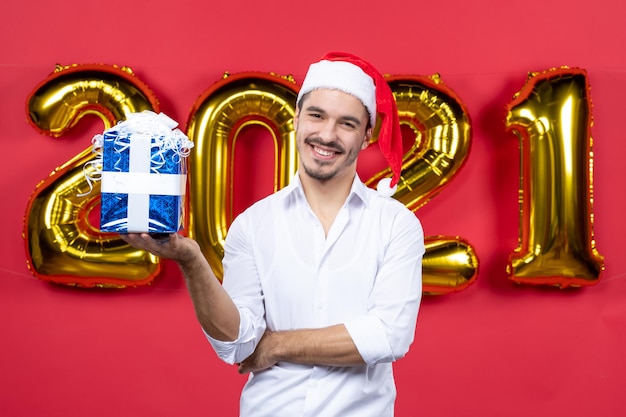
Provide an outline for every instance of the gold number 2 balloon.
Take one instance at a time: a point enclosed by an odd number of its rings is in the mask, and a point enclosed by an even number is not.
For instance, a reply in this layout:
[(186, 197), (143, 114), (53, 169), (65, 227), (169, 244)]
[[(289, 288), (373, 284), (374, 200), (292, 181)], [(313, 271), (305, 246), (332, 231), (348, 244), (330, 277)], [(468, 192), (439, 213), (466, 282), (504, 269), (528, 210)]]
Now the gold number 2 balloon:
[[(471, 141), (471, 125), (469, 116), (461, 99), (436, 74), (430, 77), (422, 76), (392, 76), (387, 78), (396, 99), (401, 124), (410, 128), (414, 133), (414, 140), (411, 147), (403, 156), (402, 174), (395, 197), (411, 210), (416, 210), (425, 204), (445, 187), (448, 182), (458, 173), (468, 157)], [(442, 294), (461, 291), (475, 281), (478, 271), (478, 258), (473, 247), (464, 239), (458, 236), (430, 236), (425, 238), (426, 251), (423, 261), (423, 293), (428, 294)], [(366, 184), (376, 184), (380, 178), (391, 174), (386, 170), (373, 176)]]
[(555, 285), (560, 287), (589, 285), (597, 282), (604, 267), (603, 258), (596, 249), (593, 234), (592, 194), (593, 190), (592, 169), (593, 156), (590, 129), (592, 123), (590, 99), (586, 71), (579, 69), (558, 68), (540, 73), (530, 73), (525, 85), (508, 106), (506, 124), (520, 139), (521, 161), (519, 246), (510, 256), (507, 272), (511, 280), (518, 283)]
[[(84, 164), (94, 158), (89, 148), (53, 171), (50, 176), (37, 185), (28, 203), (23, 234), (25, 241), (29, 269), (38, 278), (52, 282), (87, 287), (120, 287), (140, 285), (150, 282), (160, 271), (159, 259), (151, 254), (131, 248), (115, 234), (101, 233), (89, 223), (89, 214), (100, 201), (100, 182), (93, 183), (91, 192), (85, 195), (90, 190), (90, 186), (83, 172)], [(61, 136), (75, 125), (84, 115), (93, 114), (103, 120), (106, 129), (126, 118), (127, 114), (147, 110), (158, 111), (158, 102), (148, 87), (136, 77), (129, 68), (103, 65), (74, 65), (65, 67), (57, 66), (55, 71), (33, 90), (27, 101), (27, 118), (37, 131), (55, 137)]]

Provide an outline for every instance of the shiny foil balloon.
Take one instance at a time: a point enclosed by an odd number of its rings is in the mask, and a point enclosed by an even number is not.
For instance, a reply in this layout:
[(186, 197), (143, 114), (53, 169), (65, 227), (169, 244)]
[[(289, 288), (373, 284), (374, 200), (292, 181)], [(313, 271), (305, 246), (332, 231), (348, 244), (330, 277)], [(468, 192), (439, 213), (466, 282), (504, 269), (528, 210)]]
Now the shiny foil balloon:
[[(394, 197), (403, 203), (408, 208), (414, 211), (423, 205), (440, 191), (458, 172), (468, 157), (471, 141), (471, 124), (467, 110), (456, 94), (443, 83), (437, 74), (431, 77), (419, 76), (392, 76), (387, 79), (396, 100), (401, 125), (408, 126), (415, 136), (410, 149), (406, 150), (403, 157), (402, 174)], [(389, 167), (367, 180), (367, 185), (376, 185), (381, 178), (392, 176)], [(376, 131), (373, 140), (376, 141)]]
[(221, 279), (223, 275), (222, 259), (225, 236), (234, 216), (232, 199), (234, 152), (235, 143), (240, 132), (248, 126), (257, 125), (266, 128), (272, 136), (275, 149), (274, 192), (287, 185), (297, 170), (297, 152), (293, 122), (297, 89), (292, 79), (270, 74), (251, 72), (225, 76), (206, 91), (196, 100), (188, 122), (187, 136), (196, 144), (189, 158), (189, 235), (198, 242), (216, 275)]
[[(24, 234), (28, 265), (32, 273), (40, 279), (52, 282), (85, 287), (117, 287), (134, 286), (149, 283), (160, 271), (159, 259), (149, 253), (132, 248), (115, 234), (100, 233), (89, 221), (89, 214), (100, 202), (100, 182), (88, 183), (83, 168), (88, 175), (91, 168), (87, 163), (94, 159), (90, 147), (55, 170), (37, 186), (30, 198), (26, 212)], [(41, 133), (56, 137), (61, 136), (74, 126), (85, 114), (95, 114), (103, 121), (106, 129), (126, 118), (127, 114), (147, 110), (158, 111), (158, 102), (148, 87), (137, 78), (129, 68), (103, 65), (74, 65), (65, 67), (60, 66), (29, 95), (27, 102), (27, 119)]]
[(508, 106), (506, 126), (519, 136), (521, 153), (520, 212), (519, 247), (511, 254), (507, 270), (510, 279), (517, 283), (554, 285), (561, 287), (590, 285), (598, 281), (604, 266), (603, 258), (597, 251), (593, 234), (592, 196), (593, 192), (592, 168), (593, 164), (592, 141), (590, 130), (592, 123), (589, 89), (586, 72), (580, 69), (559, 68), (539, 73), (530, 73), (525, 85)]
[(479, 262), (474, 249), (469, 242), (459, 237), (441, 236), (429, 236), (425, 238), (425, 253), (423, 260), (423, 293), (429, 295), (438, 295), (461, 291), (474, 282), (478, 273)]
[[(443, 83), (438, 74), (430, 77), (420, 76), (392, 76), (387, 78), (396, 100), (401, 124), (414, 133), (414, 137), (409, 148), (404, 150), (402, 173), (394, 198), (402, 202), (405, 206), (414, 211), (425, 204), (445, 187), (448, 182), (458, 173), (468, 157), (471, 143), (471, 122), (467, 111), (461, 99)], [(423, 261), (423, 291), (427, 294), (443, 294), (462, 290), (475, 281), (478, 273), (478, 259), (474, 249), (466, 240), (455, 236), (426, 237), (426, 251)], [(392, 175), (388, 167), (365, 182), (369, 185), (376, 185), (380, 179)]]

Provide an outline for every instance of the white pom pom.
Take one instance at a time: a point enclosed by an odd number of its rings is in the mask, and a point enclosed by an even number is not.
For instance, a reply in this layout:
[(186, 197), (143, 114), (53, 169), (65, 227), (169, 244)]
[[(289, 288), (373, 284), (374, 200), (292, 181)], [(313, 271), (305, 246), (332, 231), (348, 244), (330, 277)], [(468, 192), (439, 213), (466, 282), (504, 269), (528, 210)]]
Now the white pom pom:
[(395, 187), (390, 187), (391, 179), (392, 178), (383, 178), (378, 182), (377, 187), (377, 192), (384, 197), (392, 197), (395, 193), (397, 189), (397, 185), (393, 186)]

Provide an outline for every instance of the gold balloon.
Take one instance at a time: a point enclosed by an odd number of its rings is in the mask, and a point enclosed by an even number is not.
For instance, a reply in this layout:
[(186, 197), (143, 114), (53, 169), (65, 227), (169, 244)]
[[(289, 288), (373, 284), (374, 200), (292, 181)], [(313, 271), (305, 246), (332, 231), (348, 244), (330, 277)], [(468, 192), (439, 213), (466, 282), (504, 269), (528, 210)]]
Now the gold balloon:
[(192, 109), (187, 128), (187, 135), (195, 144), (189, 159), (189, 204), (189, 235), (198, 242), (215, 273), (221, 280), (223, 273), (222, 261), (224, 240), (229, 226), (233, 218), (232, 197), (230, 191), (232, 185), (233, 149), (237, 136), (246, 126), (259, 125), (268, 129), (272, 136), (276, 152), (274, 192), (288, 184), (297, 169), (297, 154), (293, 122), (297, 89), (292, 79), (271, 74), (251, 72), (232, 75), (227, 74), (197, 99)]
[[(431, 77), (419, 76), (392, 76), (387, 78), (396, 100), (401, 125), (407, 126), (415, 133), (415, 138), (410, 149), (403, 156), (402, 174), (397, 191), (393, 196), (414, 212), (440, 191), (458, 172), (468, 157), (471, 140), (471, 125), (468, 114), (462, 102), (441, 80), (437, 74)], [(392, 175), (388, 168), (376, 174), (367, 181), (367, 185), (376, 185), (380, 179)]]
[[(392, 76), (387, 79), (396, 99), (401, 125), (408, 126), (415, 136), (411, 147), (403, 156), (402, 174), (395, 197), (410, 209), (414, 211), (425, 204), (442, 189), (459, 171), (468, 157), (471, 140), (471, 123), (463, 102), (442, 81), (437, 74), (430, 77), (420, 76)], [(426, 238), (426, 251), (423, 261), (423, 291), (427, 294), (443, 294), (462, 290), (475, 281), (478, 273), (478, 259), (474, 249), (468, 242), (459, 237), (438, 236)], [(380, 179), (391, 175), (390, 169), (384, 169), (365, 182), (369, 185), (376, 185)]]
[(429, 295), (438, 295), (461, 291), (474, 282), (477, 276), (479, 263), (473, 247), (466, 241), (459, 237), (435, 236), (425, 237), (425, 247), (426, 251), (423, 261), (423, 293)]
[[(89, 213), (100, 201), (100, 182), (92, 183), (93, 189), (84, 196), (91, 189), (82, 170), (86, 163), (94, 159), (90, 147), (52, 172), (49, 177), (37, 185), (29, 201), (25, 219), (24, 234), (29, 269), (37, 278), (52, 282), (85, 287), (118, 287), (133, 286), (150, 283), (160, 270), (160, 263), (158, 258), (146, 252), (136, 250), (121, 240), (117, 234), (101, 233), (89, 223)], [(126, 118), (127, 114), (147, 110), (158, 111), (158, 102), (149, 88), (138, 79), (129, 68), (103, 65), (74, 65), (64, 67), (60, 66), (29, 95), (27, 105), (28, 121), (41, 133), (57, 137), (62, 135), (70, 129), (86, 114), (95, 114), (103, 121), (106, 129)]]
[(508, 106), (505, 126), (519, 137), (521, 154), (520, 171), (520, 212), (519, 245), (510, 256), (507, 272), (511, 280), (517, 283), (554, 285), (561, 287), (590, 285), (598, 281), (604, 266), (603, 258), (597, 251), (593, 234), (592, 196), (593, 192), (592, 168), (593, 164), (592, 141), (590, 130), (592, 123), (590, 99), (586, 71), (579, 69), (569, 69), (564, 67), (539, 73), (530, 73), (525, 85)]

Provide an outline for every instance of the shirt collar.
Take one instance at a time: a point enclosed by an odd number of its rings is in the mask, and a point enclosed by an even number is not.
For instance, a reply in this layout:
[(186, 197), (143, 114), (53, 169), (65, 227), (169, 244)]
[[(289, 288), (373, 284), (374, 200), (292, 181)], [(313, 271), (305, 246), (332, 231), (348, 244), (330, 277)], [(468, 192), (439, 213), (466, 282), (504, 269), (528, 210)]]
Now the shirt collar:
[[(359, 176), (356, 174), (353, 181), (350, 192), (346, 201), (351, 201), (358, 198), (366, 207), (369, 203), (368, 187), (361, 181)], [(299, 171), (296, 172), (288, 186), (283, 189), (282, 198), (285, 199), (292, 195), (304, 198), (304, 193), (302, 184), (299, 175)]]

